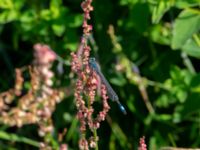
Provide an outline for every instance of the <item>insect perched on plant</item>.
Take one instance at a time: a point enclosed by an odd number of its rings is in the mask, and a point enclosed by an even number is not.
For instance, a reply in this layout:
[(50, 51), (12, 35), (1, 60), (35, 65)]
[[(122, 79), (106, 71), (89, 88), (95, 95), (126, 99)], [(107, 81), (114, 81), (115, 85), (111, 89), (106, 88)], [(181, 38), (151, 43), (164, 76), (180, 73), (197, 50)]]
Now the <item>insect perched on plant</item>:
[(89, 59), (89, 65), (92, 70), (95, 71), (100, 78), (102, 82), (106, 87), (107, 91), (107, 94), (110, 100), (111, 99), (113, 101), (115, 101), (118, 105), (120, 109), (123, 113), (123, 114), (127, 114), (127, 113), (123, 105), (120, 103), (119, 98), (118, 96), (109, 83), (102, 73), (99, 65), (96, 61), (94, 57), (93, 57)]

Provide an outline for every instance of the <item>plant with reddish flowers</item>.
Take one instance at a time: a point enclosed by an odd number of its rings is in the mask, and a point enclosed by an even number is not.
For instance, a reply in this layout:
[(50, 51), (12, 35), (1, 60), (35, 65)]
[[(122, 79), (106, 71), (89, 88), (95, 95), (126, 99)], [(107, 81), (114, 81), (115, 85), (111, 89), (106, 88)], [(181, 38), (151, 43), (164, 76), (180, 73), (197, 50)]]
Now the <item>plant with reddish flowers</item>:
[[(74, 94), (76, 101), (77, 112), (77, 116), (80, 122), (80, 125), (81, 137), (79, 141), (79, 148), (82, 150), (86, 150), (90, 148), (88, 147), (98, 149), (98, 141), (97, 130), (100, 126), (100, 122), (105, 120), (106, 115), (108, 111), (110, 108), (107, 102), (108, 97), (107, 96), (106, 86), (102, 83), (100, 88), (103, 107), (103, 110), (98, 113), (96, 117), (94, 115), (95, 111), (93, 107), (93, 103), (95, 102), (95, 98), (100, 80), (99, 80), (97, 75), (89, 66), (89, 60), (91, 48), (88, 44), (88, 37), (90, 36), (92, 29), (92, 25), (88, 24), (88, 20), (90, 20), (90, 13), (93, 9), (92, 5), (91, 7), (92, 0), (86, 0), (82, 2), (81, 6), (84, 12), (83, 31), (83, 35), (82, 37), (80, 46), (76, 53), (72, 53), (71, 56), (72, 56), (72, 60), (71, 67), (73, 72), (77, 74), (77, 78), (75, 90), (75, 94)], [(89, 130), (90, 130), (92, 134), (89, 138), (87, 135), (88, 130)]]
[(145, 143), (145, 137), (143, 136), (144, 137), (140, 138), (138, 150), (147, 150), (147, 145)]
[[(200, 41), (199, 30), (200, 32), (199, 0), (182, 1), (148, 0), (65, 0), (46, 0), (42, 1), (26, 0), (0, 0), (0, 93), (0, 149), (18, 150), (56, 150), (79, 149), (83, 150), (94, 149), (108, 149), (113, 150), (117, 149), (138, 150), (156, 149), (165, 150), (196, 148), (200, 146), (199, 133), (200, 78), (199, 68), (200, 50), (199, 52)], [(117, 102), (122, 113), (114, 105), (109, 113), (108, 99)], [(120, 102), (124, 103), (124, 108)], [(141, 134), (146, 136), (141, 138)], [(81, 41), (77, 40), (81, 37)]]

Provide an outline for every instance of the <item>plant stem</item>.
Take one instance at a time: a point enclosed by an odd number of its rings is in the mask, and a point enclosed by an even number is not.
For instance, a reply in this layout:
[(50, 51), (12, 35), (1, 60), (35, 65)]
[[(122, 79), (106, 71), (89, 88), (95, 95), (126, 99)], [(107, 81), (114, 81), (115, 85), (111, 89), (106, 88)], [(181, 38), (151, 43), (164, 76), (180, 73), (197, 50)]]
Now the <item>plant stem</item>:
[(185, 65), (191, 73), (196, 74), (195, 68), (194, 67), (191, 61), (187, 55), (186, 53), (182, 52), (181, 55), (183, 59), (183, 61)]
[(96, 145), (95, 150), (98, 150), (98, 141), (97, 130), (95, 128), (93, 132), (96, 143)]

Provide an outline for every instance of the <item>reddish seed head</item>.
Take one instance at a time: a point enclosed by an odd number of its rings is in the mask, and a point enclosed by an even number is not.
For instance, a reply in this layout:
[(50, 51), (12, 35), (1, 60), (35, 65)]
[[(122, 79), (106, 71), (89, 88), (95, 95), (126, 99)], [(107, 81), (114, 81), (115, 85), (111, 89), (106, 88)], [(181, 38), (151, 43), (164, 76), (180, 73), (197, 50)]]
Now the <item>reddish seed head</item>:
[(35, 44), (34, 47), (35, 53), (34, 53), (36, 60), (37, 58), (38, 63), (43, 64), (47, 64), (54, 61), (54, 59), (55, 61), (57, 57), (54, 51), (53, 53), (53, 50), (51, 49), (50, 48), (48, 45), (43, 45), (39, 43), (37, 44)]
[[(101, 84), (97, 78), (97, 76), (91, 69), (88, 62), (89, 60), (91, 48), (90, 47), (87, 43), (88, 37), (93, 29), (92, 25), (88, 25), (88, 21), (90, 18), (90, 13), (93, 9), (92, 5), (91, 7), (92, 0), (83, 0), (81, 6), (84, 12), (84, 19), (82, 27), (83, 27), (83, 34), (80, 45), (78, 49), (76, 54), (74, 53), (71, 54), (72, 58), (71, 67), (73, 72), (76, 73), (78, 79), (77, 79), (74, 96), (75, 96), (76, 102), (76, 106), (78, 110), (77, 116), (80, 122), (80, 130), (83, 136), (84, 135), (89, 125), (90, 132), (94, 132), (94, 129), (98, 129), (100, 126), (100, 122), (104, 120), (106, 116), (108, 111), (110, 108), (107, 102), (108, 96), (107, 98), (107, 93), (106, 89), (104, 85), (102, 85), (101, 90), (101, 94), (103, 106), (103, 110), (99, 112), (99, 113), (95, 119), (93, 113), (94, 113), (93, 104), (95, 100), (96, 92), (98, 85)], [(79, 144), (79, 148), (85, 150), (89, 149), (88, 145), (89, 146), (93, 148), (96, 147), (98, 141), (97, 137), (93, 137), (95, 138), (88, 140), (84, 138), (80, 139)]]
[(140, 143), (139, 141), (140, 145), (138, 149), (139, 150), (147, 150), (147, 148), (145, 147), (147, 147), (145, 143), (145, 138), (144, 135), (141, 139), (140, 137)]
[(89, 149), (87, 140), (83, 138), (79, 140), (79, 146), (80, 150), (88, 150)]

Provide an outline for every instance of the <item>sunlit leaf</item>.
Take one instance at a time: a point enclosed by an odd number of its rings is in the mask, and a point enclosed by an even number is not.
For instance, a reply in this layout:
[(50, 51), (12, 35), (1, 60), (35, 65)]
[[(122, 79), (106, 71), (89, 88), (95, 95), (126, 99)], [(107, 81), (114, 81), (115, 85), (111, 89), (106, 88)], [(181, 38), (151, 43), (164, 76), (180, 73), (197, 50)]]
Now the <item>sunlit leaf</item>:
[(65, 30), (65, 26), (64, 25), (54, 24), (52, 26), (53, 32), (54, 30), (55, 35), (59, 36), (63, 35), (63, 34)]
[(12, 0), (1, 0), (0, 3), (0, 8), (7, 9), (12, 9), (14, 5)]
[(157, 4), (157, 5), (153, 7), (152, 22), (154, 23), (158, 23), (162, 17), (170, 8), (173, 4), (172, 1), (168, 0), (170, 1), (162, 0), (160, 0)]
[(179, 8), (188, 8), (189, 7), (200, 6), (200, 1), (198, 0), (175, 0), (175, 6)]
[(41, 18), (48, 21), (49, 20), (51, 20), (51, 13), (49, 9), (44, 9), (42, 10), (41, 10), (40, 14)]
[(17, 19), (19, 15), (17, 11), (13, 10), (7, 10), (1, 13), (0, 14), (0, 23), (4, 23), (2, 24), (7, 23), (13, 21)]
[(195, 40), (191, 38), (187, 40), (187, 41), (182, 48), (182, 50), (188, 54), (188, 55), (198, 58), (200, 58), (200, 46), (194, 41)]
[(60, 9), (61, 11), (60, 6), (62, 3), (62, 1), (60, 0), (51, 0), (50, 5), (50, 10), (52, 14), (53, 19), (54, 18), (58, 18), (60, 14)]
[(182, 48), (187, 41), (188, 40), (191, 38), (193, 34), (200, 30), (200, 13), (199, 11), (187, 10), (183, 10), (175, 21), (173, 32), (172, 43), (172, 47), (173, 49), (177, 49)]

